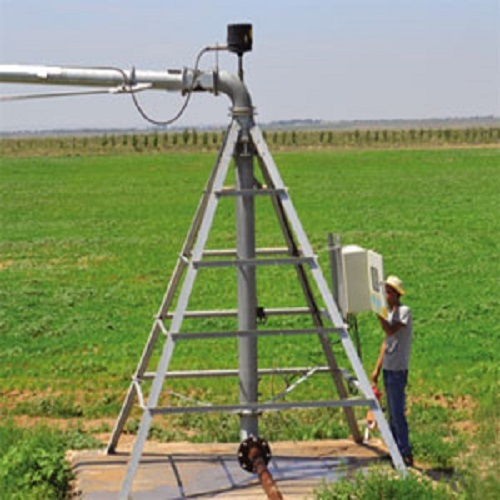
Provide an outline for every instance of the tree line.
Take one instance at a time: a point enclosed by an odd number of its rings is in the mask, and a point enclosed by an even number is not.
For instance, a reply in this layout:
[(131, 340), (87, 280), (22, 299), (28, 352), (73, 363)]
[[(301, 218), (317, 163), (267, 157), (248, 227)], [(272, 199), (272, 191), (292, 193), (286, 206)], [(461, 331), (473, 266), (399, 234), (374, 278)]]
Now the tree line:
[[(225, 130), (200, 130), (187, 128), (182, 131), (157, 131), (141, 133), (107, 133), (96, 135), (61, 135), (49, 137), (36, 137), (4, 138), (0, 140), (0, 155), (22, 155), (41, 154), (62, 155), (109, 154), (180, 151), (184, 150), (197, 151), (216, 151), (224, 140)], [(263, 135), (271, 149), (353, 148), (386, 148), (496, 145), (500, 145), (500, 127), (473, 127), (467, 128), (374, 129), (335, 130), (263, 130)]]

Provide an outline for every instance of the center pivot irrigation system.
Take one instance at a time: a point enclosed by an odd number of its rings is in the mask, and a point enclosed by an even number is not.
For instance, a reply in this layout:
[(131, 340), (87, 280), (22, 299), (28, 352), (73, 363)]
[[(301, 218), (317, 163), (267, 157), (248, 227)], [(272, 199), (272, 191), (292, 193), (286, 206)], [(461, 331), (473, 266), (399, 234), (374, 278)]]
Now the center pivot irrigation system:
[[(193, 92), (207, 92), (227, 95), (231, 101), (231, 120), (166, 291), (152, 326), (107, 447), (107, 453), (114, 453), (131, 411), (136, 401), (143, 413), (119, 498), (126, 498), (133, 490), (133, 483), (154, 416), (164, 414), (225, 412), (239, 415), (241, 444), (237, 453), (242, 468), (258, 474), (269, 496), (276, 495), (276, 487), (265, 469), (271, 454), (267, 442), (259, 435), (258, 420), (262, 412), (302, 408), (343, 408), (353, 439), (360, 444), (363, 440), (352, 408), (363, 406), (372, 411), (396, 469), (405, 476), (406, 468), (349, 334), (348, 327), (330, 290), (261, 131), (255, 122), (251, 97), (243, 79), (243, 54), (252, 49), (252, 27), (249, 23), (228, 25), (227, 46), (207, 47), (200, 52), (194, 69), (155, 71), (123, 70), (115, 68), (90, 68), (12, 65), (0, 65), (0, 82), (70, 85), (96, 87), (100, 89), (76, 94), (104, 92), (131, 93), (147, 89), (156, 89), (183, 92), (186, 96), (185, 104), (174, 120), (181, 114)], [(200, 406), (159, 406), (166, 378), (238, 377), (239, 385), (239, 401), (229, 405), (211, 404)], [(238, 369), (171, 371), (169, 367), (177, 342), (236, 337)], [(339, 396), (337, 400), (259, 401), (258, 380), (270, 375), (302, 374), (301, 381), (319, 372), (329, 373)], [(298, 367), (260, 367), (258, 356), (258, 339), (273, 336), (280, 341), (291, 335), (317, 337), (327, 365), (312, 368)], [(188, 304), (198, 271), (204, 268), (232, 268), (236, 270), (237, 288), (237, 310), (188, 311)], [(262, 266), (290, 266), (295, 270), (306, 307), (272, 308), (259, 307), (256, 284), (257, 270)], [(219, 201), (229, 196), (235, 199), (236, 249), (209, 250), (205, 247)], [(277, 248), (256, 248), (255, 197), (270, 198), (286, 246)], [(234, 74), (218, 69), (203, 71), (198, 66), (203, 52), (227, 50), (238, 55), (238, 73)], [(184, 319), (232, 317), (237, 317), (238, 330), (233, 331), (180, 331)], [(350, 397), (332, 349), (332, 337), (338, 339), (353, 369), (361, 397)], [(272, 330), (261, 327), (260, 317), (307, 314), (312, 320), (312, 328), (292, 329), (288, 326)], [(233, 160), (236, 185), (231, 188), (224, 184)], [(156, 346), (160, 353), (155, 371), (147, 371)], [(254, 170), (259, 167), (265, 184), (256, 181)], [(134, 100), (144, 117), (149, 119)], [(42, 95), (71, 95), (66, 93)]]

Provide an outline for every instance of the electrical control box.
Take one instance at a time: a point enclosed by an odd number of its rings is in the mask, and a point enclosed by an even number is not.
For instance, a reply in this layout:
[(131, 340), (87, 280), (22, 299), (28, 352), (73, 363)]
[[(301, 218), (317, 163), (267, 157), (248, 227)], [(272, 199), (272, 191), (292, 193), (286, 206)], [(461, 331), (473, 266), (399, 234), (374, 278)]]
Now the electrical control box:
[(384, 280), (383, 259), (381, 255), (371, 250), (368, 250), (368, 271), (369, 289), (371, 310), (383, 318), (387, 318), (387, 306)]
[(383, 259), (381, 255), (371, 250), (365, 249), (357, 245), (349, 245), (342, 248), (342, 273), (344, 298), (343, 303), (345, 308), (345, 312), (353, 314), (364, 311), (373, 311), (386, 318), (387, 311), (384, 282)]
[(368, 281), (368, 259), (367, 250), (357, 245), (349, 245), (342, 248), (342, 264), (345, 300), (344, 302), (347, 313), (355, 313), (371, 309)]

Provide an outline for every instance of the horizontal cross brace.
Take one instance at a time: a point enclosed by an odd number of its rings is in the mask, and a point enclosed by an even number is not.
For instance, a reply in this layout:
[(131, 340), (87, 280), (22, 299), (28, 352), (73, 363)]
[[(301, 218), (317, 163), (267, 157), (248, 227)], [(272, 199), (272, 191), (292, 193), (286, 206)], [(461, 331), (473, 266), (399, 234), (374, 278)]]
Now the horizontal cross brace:
[[(185, 318), (203, 318), (226, 317), (236, 317), (238, 313), (237, 309), (230, 309), (228, 310), (218, 310), (196, 311), (186, 311), (183, 316)], [(288, 308), (265, 308), (263, 313), (267, 316), (294, 315), (307, 314), (311, 314), (311, 310), (307, 307), (290, 307)], [(164, 316), (167, 320), (173, 318), (173, 313), (168, 313)]]
[(371, 408), (377, 407), (375, 400), (369, 399), (350, 398), (342, 400), (309, 401), (272, 403), (257, 403), (233, 405), (211, 405), (195, 406), (173, 407), (166, 407), (146, 408), (152, 415), (161, 414), (175, 414), (198, 413), (223, 412), (230, 413), (256, 414), (265, 411), (275, 411), (292, 409), (311, 408), (348, 407), (360, 407), (367, 406)]
[(282, 329), (276, 330), (240, 330), (212, 332), (175, 333), (170, 334), (173, 340), (193, 340), (217, 338), (240, 337), (257, 337), (287, 335), (313, 335), (335, 333), (339, 333), (343, 331), (343, 329), (335, 328), (315, 328), (313, 329), (294, 329), (286, 330)]
[(278, 258), (264, 259), (243, 259), (233, 260), (207, 261), (206, 262), (200, 261), (193, 261), (193, 265), (195, 268), (208, 267), (232, 267), (255, 266), (293, 265), (299, 265), (308, 264), (310, 265), (314, 263), (314, 257), (292, 257), (288, 258), (284, 258), (276, 259)]
[[(255, 248), (256, 255), (281, 255), (290, 253), (288, 247), (278, 247), (274, 248)], [(205, 257), (230, 256), (237, 256), (237, 249), (223, 249), (219, 250), (215, 249), (205, 250), (202, 255)]]
[[(220, 370), (208, 370), (174, 371), (167, 372), (166, 377), (170, 379), (177, 378), (177, 379), (198, 378), (208, 378), (231, 377), (239, 375), (239, 369), (222, 369)], [(289, 375), (303, 374), (311, 371), (311, 367), (292, 367), (288, 368), (265, 368), (257, 370), (258, 376)], [(315, 373), (326, 373), (330, 372), (330, 368), (327, 366), (315, 368)], [(157, 373), (153, 372), (145, 372), (142, 377), (143, 380), (153, 379)]]
[(286, 194), (286, 189), (266, 189), (268, 188), (260, 189), (237, 189), (228, 188), (215, 192), (216, 195), (221, 197), (224, 196), (244, 196), (249, 197), (267, 195), (275, 195)]

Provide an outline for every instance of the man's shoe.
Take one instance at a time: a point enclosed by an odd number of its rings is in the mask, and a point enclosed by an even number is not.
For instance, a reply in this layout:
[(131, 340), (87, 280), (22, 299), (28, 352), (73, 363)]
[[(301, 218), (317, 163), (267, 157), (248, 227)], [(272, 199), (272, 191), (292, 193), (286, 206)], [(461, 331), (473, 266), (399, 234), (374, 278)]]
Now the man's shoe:
[(408, 467), (412, 467), (414, 464), (414, 462), (412, 454), (410, 454), (408, 455), (403, 457), (403, 460), (406, 466)]

